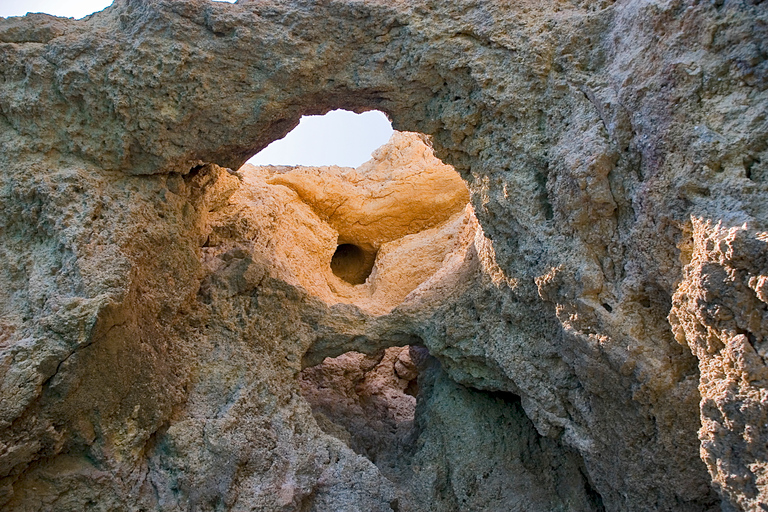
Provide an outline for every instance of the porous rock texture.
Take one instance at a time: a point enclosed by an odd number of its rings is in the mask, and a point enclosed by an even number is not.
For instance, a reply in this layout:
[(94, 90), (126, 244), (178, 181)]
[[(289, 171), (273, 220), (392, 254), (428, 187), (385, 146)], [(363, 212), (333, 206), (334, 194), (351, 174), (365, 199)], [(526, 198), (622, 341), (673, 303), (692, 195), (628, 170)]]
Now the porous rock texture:
[[(375, 463), (384, 476), (394, 482), (399, 491), (398, 510), (592, 510), (601, 508), (599, 500), (581, 474), (578, 455), (539, 435), (521, 408), (519, 396), (503, 393), (486, 393), (464, 387), (451, 380), (423, 347), (392, 347), (374, 356), (350, 352), (303, 370), (300, 377), (302, 393), (309, 403), (320, 427)], [(417, 401), (412, 395), (419, 390), (418, 413)]]
[[(117, 0), (110, 8), (80, 21), (40, 15), (0, 20), (0, 205), (0, 506), (9, 510), (764, 510), (768, 502), (768, 311), (768, 8), (758, 0), (481, 1), (266, 0), (220, 3), (203, 0)], [(317, 241), (332, 242), (317, 259), (332, 257), (334, 227), (323, 216), (323, 198), (302, 199), (300, 183), (276, 170), (229, 172), (296, 124), (301, 116), (335, 108), (384, 110), (398, 129), (430, 135), (435, 154), (464, 178), (481, 232), (468, 209), (425, 229), (454, 234), (438, 268), (386, 306), (332, 290), (333, 272), (302, 280), (297, 262)], [(351, 350), (370, 354), (406, 344), (426, 347), (432, 356), (420, 374), (413, 441), (398, 470), (381, 469), (320, 427), (297, 383), (301, 369)], [(291, 247), (279, 238), (289, 226), (302, 230)], [(319, 170), (313, 176), (342, 175), (347, 171)]]

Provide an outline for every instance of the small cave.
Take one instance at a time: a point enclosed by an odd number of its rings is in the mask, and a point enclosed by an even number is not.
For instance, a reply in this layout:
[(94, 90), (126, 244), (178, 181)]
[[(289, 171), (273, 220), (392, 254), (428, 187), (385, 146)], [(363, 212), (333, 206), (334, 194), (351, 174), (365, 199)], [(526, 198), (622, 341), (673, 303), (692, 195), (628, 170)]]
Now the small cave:
[(509, 510), (509, 503), (528, 503), (526, 510), (604, 510), (601, 497), (587, 478), (580, 455), (556, 440), (541, 436), (523, 408), (520, 396), (511, 392), (474, 389), (455, 382), (426, 348), (416, 345), (390, 348), (372, 355), (351, 351), (302, 370), (299, 376), (300, 390), (321, 430), (344, 443), (355, 452), (371, 461), (385, 478), (394, 484), (397, 495), (397, 510)]
[(322, 430), (341, 440), (357, 453), (366, 457), (373, 462), (386, 474), (395, 468), (403, 455), (411, 449), (417, 435), (414, 419), (415, 415), (420, 371), (428, 364), (429, 354), (425, 347), (411, 345), (402, 347), (391, 347), (371, 356), (357, 352), (348, 352), (334, 358), (327, 358), (320, 364), (306, 368), (300, 373), (299, 381), (302, 394), (310, 405), (315, 419)]
[(373, 269), (376, 257), (376, 251), (367, 251), (357, 245), (349, 243), (341, 243), (337, 247), (332, 257), (331, 264), (331, 269), (336, 276), (345, 281), (353, 285), (364, 284), (367, 279), (370, 275)]

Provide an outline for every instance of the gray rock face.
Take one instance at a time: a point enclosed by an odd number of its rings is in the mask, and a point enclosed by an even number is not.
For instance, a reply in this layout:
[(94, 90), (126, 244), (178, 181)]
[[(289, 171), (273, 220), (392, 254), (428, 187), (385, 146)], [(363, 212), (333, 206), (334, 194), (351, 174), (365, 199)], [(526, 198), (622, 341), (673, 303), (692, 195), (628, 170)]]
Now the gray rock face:
[[(301, 379), (302, 394), (311, 405), (319, 425), (328, 433), (343, 440), (357, 452), (374, 461), (384, 476), (393, 481), (398, 489), (397, 510), (489, 510), (502, 511), (603, 510), (599, 496), (591, 489), (579, 457), (551, 440), (538, 434), (520, 405), (520, 398), (511, 394), (482, 392), (464, 387), (451, 380), (434, 358), (430, 358), (423, 347), (392, 347), (375, 357), (349, 353), (304, 370)], [(414, 397), (409, 395), (418, 375), (418, 411)]]
[[(80, 21), (38, 15), (0, 20), (0, 431), (0, 507), (9, 510), (640, 510), (763, 510), (768, 502), (768, 258), (768, 9), (759, 1), (475, 2), (293, 1), (117, 0), (112, 7)], [(397, 128), (431, 135), (435, 153), (462, 174), (481, 230), (391, 312), (375, 316), (351, 304), (330, 304), (285, 277), (287, 265), (270, 246), (293, 211), (278, 202), (249, 203), (236, 192), (251, 188), (233, 169), (309, 115), (336, 108), (384, 110)], [(404, 344), (423, 344), (439, 362), (422, 372), (410, 463), (382, 470), (319, 427), (297, 381), (302, 367), (351, 350), (369, 353)]]

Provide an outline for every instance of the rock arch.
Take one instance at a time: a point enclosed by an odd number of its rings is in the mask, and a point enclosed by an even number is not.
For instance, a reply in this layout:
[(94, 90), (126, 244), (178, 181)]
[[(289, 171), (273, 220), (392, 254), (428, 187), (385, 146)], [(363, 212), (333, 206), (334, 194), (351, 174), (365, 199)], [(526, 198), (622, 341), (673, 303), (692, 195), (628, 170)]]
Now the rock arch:
[[(55, 475), (49, 499), (123, 504), (133, 494), (153, 507), (319, 508), (348, 500), (371, 510), (392, 505), (395, 492), (371, 466), (317, 436), (305, 406), (291, 391), (292, 374), (329, 349), (374, 351), (384, 344), (405, 344), (418, 335), (453, 381), (480, 390), (513, 392), (540, 436), (579, 454), (591, 490), (611, 510), (704, 510), (725, 503), (747, 509), (764, 500), (765, 449), (748, 440), (765, 438), (764, 417), (765, 245), (766, 77), (759, 42), (766, 39), (763, 7), (749, 3), (542, 2), (286, 2), (256, 1), (231, 5), (200, 0), (120, 0), (103, 12), (79, 21), (37, 15), (0, 21), (3, 81), (0, 87), (2, 142), (2, 335), (2, 495), (4, 502), (22, 507), (36, 483)], [(379, 109), (390, 115), (396, 128), (431, 134), (436, 154), (463, 175), (485, 235), (453, 269), (470, 280), (447, 279), (443, 301), (372, 317), (346, 307), (327, 308), (302, 290), (267, 274), (264, 263), (234, 244), (215, 262), (201, 260), (205, 224), (237, 188), (232, 174), (249, 156), (293, 127), (301, 115), (334, 109)], [(245, 219), (242, 232), (257, 241), (268, 240), (268, 230)], [(264, 305), (302, 304), (279, 315)], [(351, 481), (364, 482), (365, 491), (349, 494)], [(271, 378), (252, 378), (253, 367)], [(242, 484), (253, 476), (260, 486)]]

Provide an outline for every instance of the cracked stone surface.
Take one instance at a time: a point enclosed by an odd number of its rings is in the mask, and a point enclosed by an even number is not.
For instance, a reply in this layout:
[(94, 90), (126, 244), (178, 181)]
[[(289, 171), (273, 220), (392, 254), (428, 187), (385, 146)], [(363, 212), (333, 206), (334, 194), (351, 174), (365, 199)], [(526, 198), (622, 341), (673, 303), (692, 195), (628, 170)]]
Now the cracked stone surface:
[[(197, 0), (117, 0), (110, 8), (79, 21), (38, 14), (0, 20), (0, 419), (0, 507), (9, 510), (580, 510), (761, 511), (768, 502), (766, 343), (768, 339), (768, 13), (760, 1), (499, 1), (257, 0), (231, 4)], [(314, 246), (330, 261), (342, 227), (325, 218), (320, 196), (303, 199), (291, 172), (239, 170), (248, 157), (289, 131), (302, 116), (339, 108), (385, 111), (396, 129), (424, 134), (435, 156), (455, 169), (467, 185), (470, 209), (447, 197), (433, 199), (447, 209), (412, 232), (375, 243), (380, 263), (391, 253), (392, 286), (409, 276), (414, 287), (391, 293), (385, 306), (346, 283), (331, 289), (334, 272), (301, 276)], [(320, 427), (298, 385), (301, 370), (349, 351), (371, 354), (406, 344), (426, 347), (434, 360), (420, 373), (413, 442), (402, 466), (378, 466)], [(410, 274), (397, 252), (440, 245), (422, 271)], [(315, 170), (313, 179), (330, 179), (343, 171)]]

